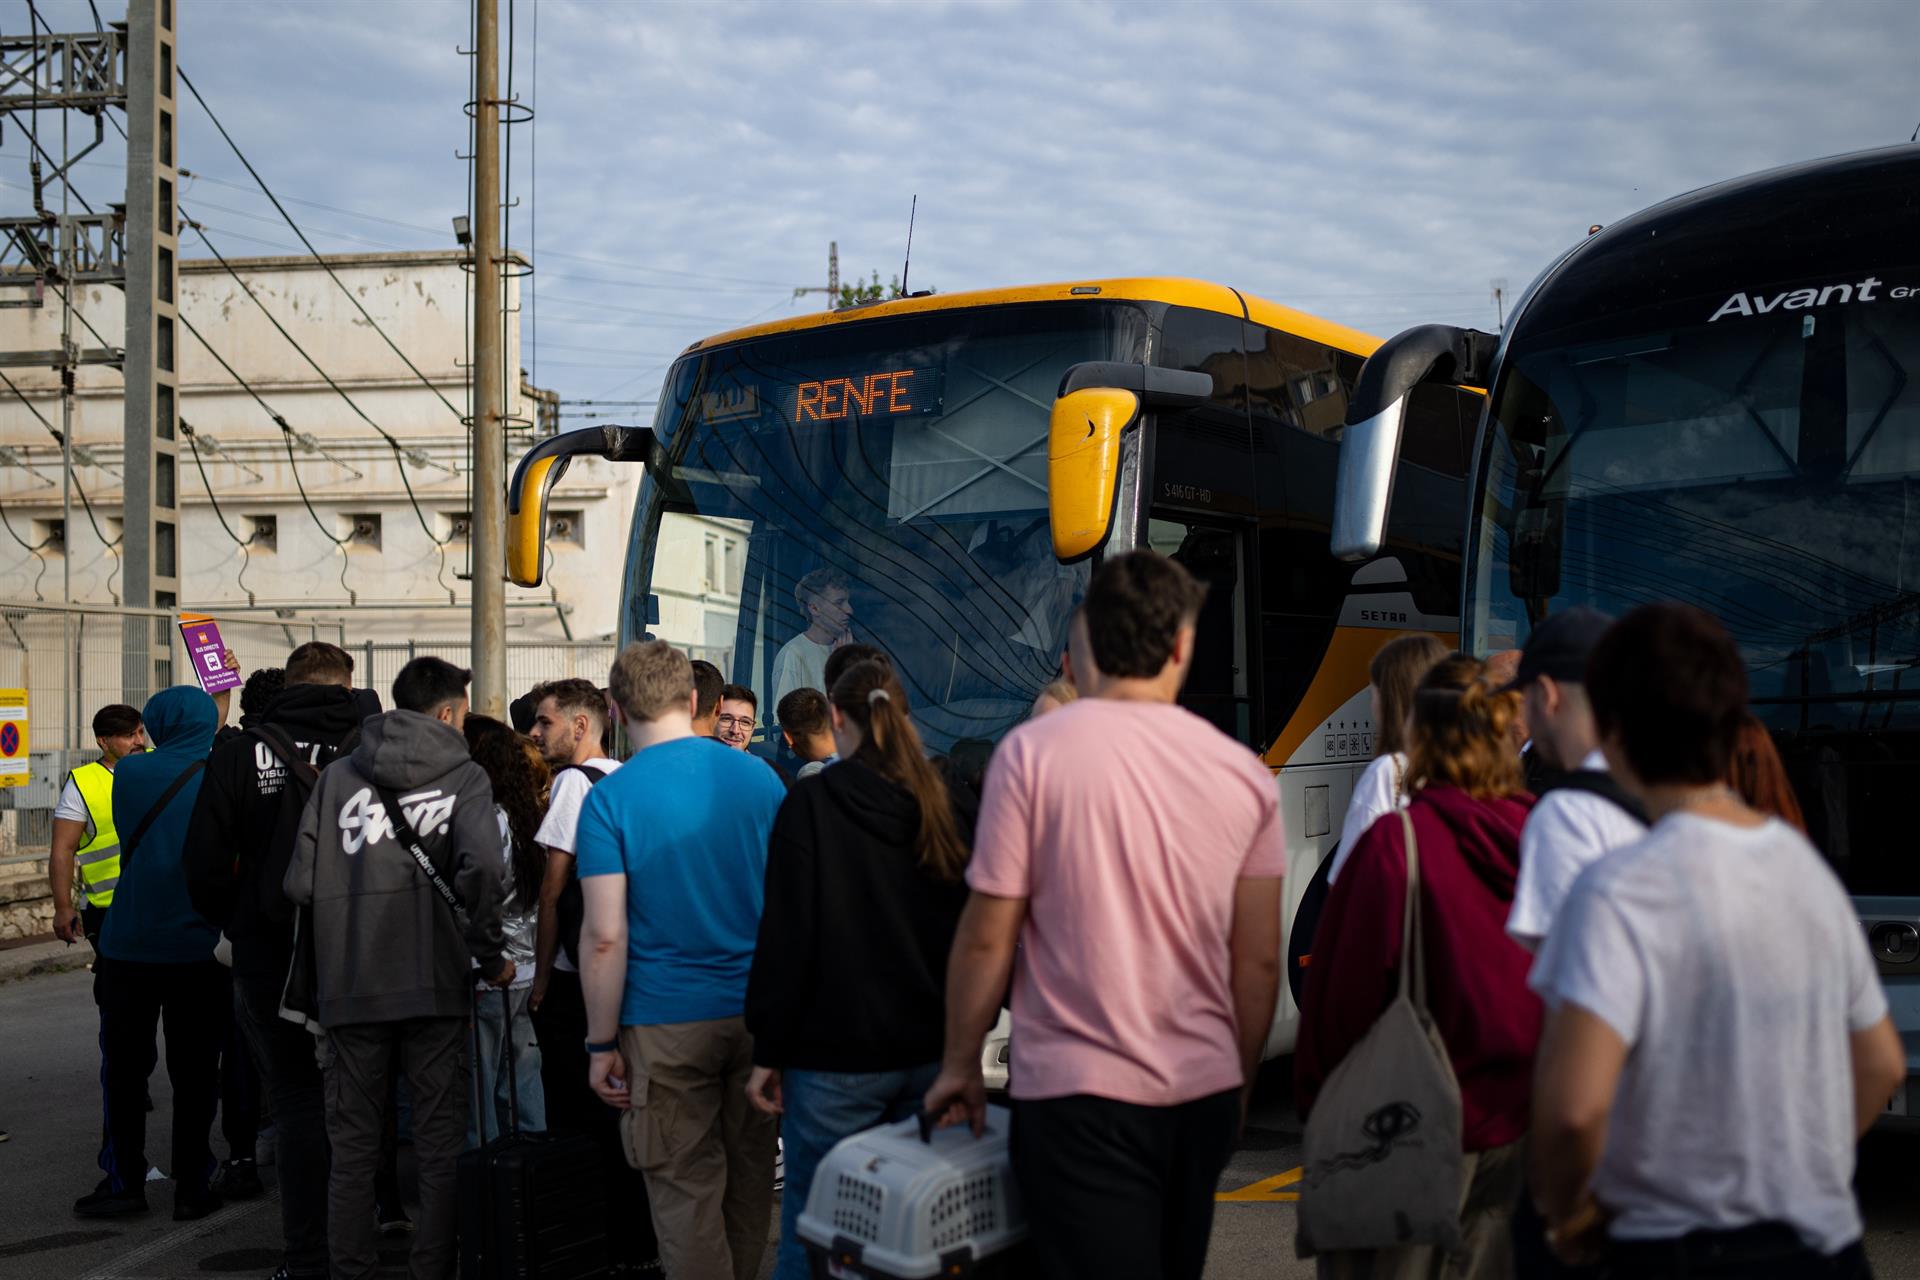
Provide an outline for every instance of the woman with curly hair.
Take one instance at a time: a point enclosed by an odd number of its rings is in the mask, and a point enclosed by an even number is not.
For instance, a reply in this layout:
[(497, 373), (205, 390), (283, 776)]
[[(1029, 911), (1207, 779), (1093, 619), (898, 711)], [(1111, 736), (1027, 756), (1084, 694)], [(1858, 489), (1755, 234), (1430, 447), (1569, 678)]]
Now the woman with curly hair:
[(507, 998), (511, 1013), (485, 983), (476, 983), (479, 1059), (475, 1064), (480, 1098), (491, 1102), (485, 1115), (476, 1110), (469, 1121), (469, 1146), (498, 1136), (507, 1129), (507, 1054), (511, 1052), (520, 1130), (545, 1131), (546, 1121), (540, 1057), (528, 1004), (535, 973), (535, 927), (545, 856), (534, 838), (543, 817), (551, 773), (537, 751), (529, 751), (530, 741), (502, 721), (470, 713), (463, 728), (471, 756), (487, 775), (492, 787), (502, 844), (503, 908), (507, 955), (517, 967)]
[(1510, 1220), (1524, 1181), (1523, 1145), (1529, 1120), (1532, 1066), (1543, 1018), (1541, 1002), (1526, 986), (1531, 956), (1504, 932), (1518, 874), (1520, 834), (1534, 798), (1522, 788), (1521, 767), (1510, 733), (1522, 707), (1519, 693), (1495, 691), (1480, 660), (1454, 653), (1428, 670), (1413, 697), (1405, 784), (1412, 795), (1404, 817), (1379, 820), (1358, 841), (1327, 898), (1308, 971), (1295, 1064), (1296, 1094), (1304, 1117), (1330, 1075), (1397, 995), (1403, 918), (1408, 882), (1408, 830), (1417, 850), (1422, 949), (1428, 1009), (1444, 1042), (1461, 1094), (1462, 1243), (1453, 1253), (1422, 1245), (1318, 1255), (1320, 1276), (1418, 1277), (1512, 1275)]

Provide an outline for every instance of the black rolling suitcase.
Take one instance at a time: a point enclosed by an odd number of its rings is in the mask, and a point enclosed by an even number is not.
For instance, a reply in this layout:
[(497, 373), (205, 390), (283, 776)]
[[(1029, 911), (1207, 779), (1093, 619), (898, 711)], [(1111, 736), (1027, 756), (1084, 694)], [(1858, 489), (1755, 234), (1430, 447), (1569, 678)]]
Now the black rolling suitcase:
[[(567, 1280), (607, 1275), (609, 1266), (605, 1229), (604, 1191), (598, 1177), (600, 1153), (591, 1137), (576, 1134), (551, 1138), (520, 1134), (513, 1053), (508, 1049), (509, 1133), (486, 1141), (492, 1098), (480, 1098), (475, 1127), (483, 1145), (460, 1156), (457, 1175), (461, 1280)], [(477, 999), (474, 1031), (476, 1092), (480, 1078)], [(508, 1011), (509, 1037), (511, 999), (504, 988), (500, 993)]]

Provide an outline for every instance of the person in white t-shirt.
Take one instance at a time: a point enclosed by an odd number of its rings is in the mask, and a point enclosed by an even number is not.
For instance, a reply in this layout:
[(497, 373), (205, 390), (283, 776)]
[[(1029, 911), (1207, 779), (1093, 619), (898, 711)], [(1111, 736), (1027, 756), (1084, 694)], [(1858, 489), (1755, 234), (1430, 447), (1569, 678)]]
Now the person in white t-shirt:
[[(579, 971), (568, 946), (577, 947), (580, 914), (561, 910), (569, 890), (577, 904), (579, 889), (575, 873), (575, 835), (580, 811), (593, 785), (621, 767), (606, 751), (609, 701), (592, 682), (577, 678), (550, 682), (534, 689), (535, 711), (529, 734), (553, 771), (546, 814), (534, 837), (547, 856), (534, 944), (536, 973), (529, 1002), (540, 1047), (548, 1131), (555, 1133), (588, 1133), (599, 1142), (608, 1213), (606, 1221), (611, 1259), (631, 1270), (658, 1262), (658, 1251), (643, 1176), (627, 1164), (619, 1134), (619, 1112), (601, 1103), (588, 1085), (587, 1021)], [(563, 947), (563, 924), (572, 930)]]
[(1355, 784), (1343, 822), (1340, 838), (1326, 880), (1332, 884), (1356, 844), (1377, 818), (1405, 807), (1409, 798), (1404, 785), (1407, 766), (1405, 746), (1414, 694), (1425, 675), (1449, 653), (1445, 645), (1430, 634), (1411, 634), (1392, 639), (1376, 653), (1369, 667), (1371, 716), (1374, 729), (1374, 756)]
[(1639, 839), (1647, 831), (1639, 806), (1608, 773), (1584, 683), (1590, 656), (1614, 620), (1591, 608), (1575, 607), (1550, 616), (1532, 630), (1510, 688), (1524, 691), (1533, 752), (1544, 766), (1542, 793), (1522, 832), (1520, 872), (1505, 932), (1522, 946), (1537, 951), (1569, 890), (1582, 871), (1610, 851)]
[(810, 620), (806, 630), (790, 639), (775, 656), (772, 705), (776, 707), (786, 694), (796, 688), (814, 688), (826, 693), (825, 664), (832, 651), (852, 641), (853, 609), (848, 581), (837, 569), (818, 568), (803, 576), (795, 586), (795, 598), (802, 614)]
[(1723, 779), (1748, 695), (1745, 668), (1736, 644), (1716, 620), (1685, 605), (1659, 604), (1635, 609), (1611, 629), (1594, 650), (1586, 681), (1606, 757), (1616, 778), (1643, 803), (1654, 824), (1645, 838), (1607, 855), (1580, 874), (1538, 956), (1529, 983), (1550, 1007), (1536, 1068), (1531, 1141), (1532, 1191), (1554, 1249), (1568, 1263), (1604, 1258), (1610, 1275), (1867, 1277), (1861, 1218), (1851, 1186), (1856, 1144), (1905, 1077), (1905, 1060), (1871, 956), (1846, 891), (1817, 851), (1792, 827), (1750, 809)]

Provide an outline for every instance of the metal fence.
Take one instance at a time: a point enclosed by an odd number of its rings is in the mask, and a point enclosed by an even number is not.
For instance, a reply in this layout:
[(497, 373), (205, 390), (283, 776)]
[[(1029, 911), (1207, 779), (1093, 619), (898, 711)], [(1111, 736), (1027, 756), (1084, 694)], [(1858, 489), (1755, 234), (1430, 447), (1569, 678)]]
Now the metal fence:
[[(32, 781), (24, 787), (0, 789), (0, 861), (43, 854), (51, 837), (50, 815), (67, 772), (98, 755), (90, 728), (93, 713), (106, 704), (125, 702), (140, 705), (151, 692), (190, 677), (173, 611), (116, 607), (28, 603), (0, 600), (0, 687), (28, 690)], [(386, 704), (395, 675), (414, 656), (435, 655), (462, 666), (471, 666), (471, 644), (461, 640), (347, 641), (342, 623), (223, 614), (218, 619), (222, 641), (235, 653), (243, 672), (283, 664), (290, 649), (316, 638), (340, 644), (356, 657), (355, 685), (376, 690)], [(579, 676), (604, 687), (618, 646), (610, 641), (590, 642), (508, 642), (506, 667), (509, 696), (517, 696), (546, 681)], [(688, 645), (689, 654), (730, 670), (731, 649)]]
[[(613, 642), (509, 642), (507, 646), (506, 679), (509, 698), (520, 696), (539, 683), (564, 678), (584, 678), (604, 687), (617, 647)], [(393, 681), (404, 664), (418, 656), (436, 656), (463, 667), (471, 666), (471, 644), (457, 641), (420, 640), (401, 643), (364, 641), (349, 648), (356, 658), (355, 684), (376, 690), (385, 702)]]
[[(113, 702), (140, 705), (151, 692), (189, 677), (174, 611), (120, 606), (58, 605), (0, 600), (0, 688), (25, 688), (28, 697), (30, 782), (25, 786), (0, 789), (0, 860), (46, 849), (50, 836), (50, 814), (65, 776), (74, 767), (98, 756), (90, 726), (94, 711)], [(290, 648), (312, 639), (338, 639), (337, 625), (245, 616), (220, 618), (221, 637), (246, 669), (282, 662)]]

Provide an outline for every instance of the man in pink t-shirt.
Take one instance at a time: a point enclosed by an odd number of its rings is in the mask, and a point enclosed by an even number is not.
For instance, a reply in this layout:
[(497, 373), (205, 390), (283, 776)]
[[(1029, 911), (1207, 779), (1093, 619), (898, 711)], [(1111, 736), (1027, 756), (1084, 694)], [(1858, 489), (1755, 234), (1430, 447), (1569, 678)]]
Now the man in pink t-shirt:
[(1277, 996), (1283, 839), (1273, 776), (1248, 749), (1175, 703), (1191, 662), (1203, 588), (1176, 562), (1146, 550), (1109, 560), (1094, 576), (1071, 638), (1072, 666), (1085, 697), (1008, 735), (989, 766), (968, 880), (972, 893), (950, 955), (945, 1062), (925, 1104), (949, 1121), (985, 1122), (980, 1050), (1013, 972), (1013, 1159), (1028, 1211), (1040, 1275), (1198, 1280), (1205, 1262), (1216, 1186), (1243, 1119), (1244, 1094), (1269, 1030)]

